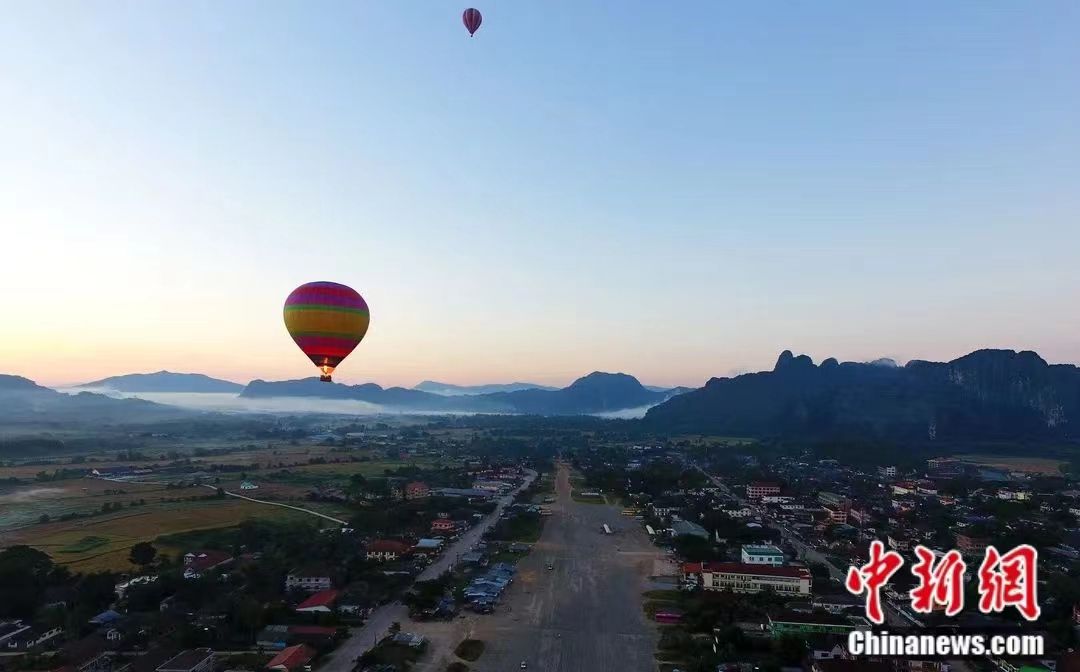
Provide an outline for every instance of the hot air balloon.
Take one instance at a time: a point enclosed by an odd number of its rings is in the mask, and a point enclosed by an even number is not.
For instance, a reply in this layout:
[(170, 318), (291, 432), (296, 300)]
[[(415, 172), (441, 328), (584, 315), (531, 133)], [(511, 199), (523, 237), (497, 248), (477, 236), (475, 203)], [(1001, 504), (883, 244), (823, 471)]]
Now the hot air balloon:
[(369, 309), (363, 297), (349, 286), (332, 282), (320, 281), (303, 284), (291, 292), (284, 305), (284, 321), (290, 335), (299, 347), (321, 371), (320, 381), (330, 382), (333, 371), (354, 349), (366, 334), (369, 324)]
[(473, 36), (480, 27), (482, 22), (482, 16), (479, 10), (473, 8), (469, 8), (463, 11), (462, 20), (470, 35)]

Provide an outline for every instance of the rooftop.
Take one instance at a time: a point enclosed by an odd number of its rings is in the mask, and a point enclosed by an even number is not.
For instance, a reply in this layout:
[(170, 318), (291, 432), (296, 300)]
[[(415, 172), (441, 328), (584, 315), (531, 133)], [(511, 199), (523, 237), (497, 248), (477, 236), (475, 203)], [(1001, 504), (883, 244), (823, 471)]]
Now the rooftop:
[(197, 648), (183, 651), (157, 668), (157, 672), (187, 672), (198, 666), (209, 658), (214, 655), (213, 651), (208, 648)]
[(296, 607), (297, 610), (310, 609), (322, 607), (330, 608), (337, 600), (341, 592), (333, 588), (314, 593)]
[(714, 573), (743, 574), (747, 575), (798, 578), (812, 578), (809, 569), (802, 567), (776, 567), (767, 565), (749, 564), (729, 562), (706, 562), (704, 563), (686, 563), (683, 567), (683, 573), (699, 573), (703, 572)]
[(303, 644), (286, 647), (266, 664), (267, 669), (277, 669), (292, 670), (301, 666), (305, 665), (313, 659), (315, 655), (315, 650)]

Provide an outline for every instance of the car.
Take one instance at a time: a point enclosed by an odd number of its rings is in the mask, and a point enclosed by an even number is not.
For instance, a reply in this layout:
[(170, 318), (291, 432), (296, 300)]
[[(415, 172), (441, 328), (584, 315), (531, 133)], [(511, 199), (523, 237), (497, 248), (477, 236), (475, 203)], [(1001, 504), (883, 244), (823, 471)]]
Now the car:
[(549, 570), (553, 570), (554, 566), (552, 565), (554, 564), (549, 562), (548, 564), (547, 562), (546, 569)]
[(525, 660), (521, 661), (520, 666), (521, 669), (525, 669), (527, 668), (527, 664)]

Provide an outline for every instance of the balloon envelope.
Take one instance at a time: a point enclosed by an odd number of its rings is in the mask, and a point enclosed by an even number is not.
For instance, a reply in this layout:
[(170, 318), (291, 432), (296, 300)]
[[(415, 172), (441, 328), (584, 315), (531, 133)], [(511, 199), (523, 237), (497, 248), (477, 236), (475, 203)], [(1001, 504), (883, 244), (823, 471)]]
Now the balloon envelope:
[(472, 8), (468, 8), (463, 13), (462, 20), (471, 37), (478, 30), (482, 22), (482, 16), (479, 10)]
[(302, 285), (291, 292), (284, 305), (284, 319), (287, 330), (298, 346), (322, 372), (322, 380), (329, 381), (334, 368), (360, 343), (367, 331), (370, 319), (368, 306), (360, 294), (348, 286), (333, 282), (319, 281)]

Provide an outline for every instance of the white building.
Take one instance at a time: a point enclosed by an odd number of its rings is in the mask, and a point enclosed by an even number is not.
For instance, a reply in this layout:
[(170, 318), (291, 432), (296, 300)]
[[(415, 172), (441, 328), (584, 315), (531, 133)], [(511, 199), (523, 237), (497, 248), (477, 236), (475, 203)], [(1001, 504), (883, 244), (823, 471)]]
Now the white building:
[(771, 545), (743, 545), (741, 548), (741, 561), (745, 564), (774, 566), (779, 567), (785, 565), (785, 557), (783, 552), (775, 546)]
[(811, 595), (812, 579), (809, 569), (802, 567), (779, 567), (738, 563), (707, 563), (685, 563), (682, 569), (684, 585), (691, 587), (700, 585), (704, 590), (727, 590), (740, 593), (757, 593), (769, 588), (780, 595)]

